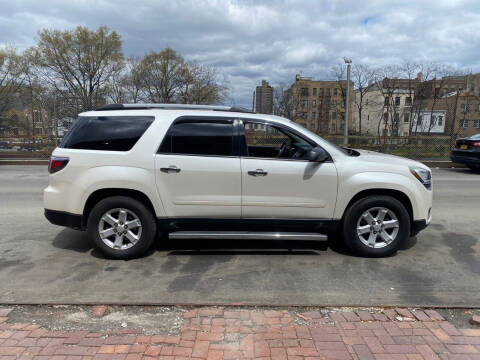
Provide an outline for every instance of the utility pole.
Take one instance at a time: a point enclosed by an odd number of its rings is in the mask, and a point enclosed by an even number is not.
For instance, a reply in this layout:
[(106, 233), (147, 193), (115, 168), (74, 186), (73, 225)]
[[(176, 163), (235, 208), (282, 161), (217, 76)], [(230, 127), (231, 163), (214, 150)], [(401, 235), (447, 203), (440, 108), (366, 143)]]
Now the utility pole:
[(350, 70), (352, 61), (350, 58), (344, 57), (344, 61), (347, 65), (347, 73), (346, 102), (345, 108), (346, 108), (345, 114), (344, 129), (344, 140), (343, 142), (346, 146), (348, 143), (348, 122), (350, 110), (349, 101), (350, 103)]

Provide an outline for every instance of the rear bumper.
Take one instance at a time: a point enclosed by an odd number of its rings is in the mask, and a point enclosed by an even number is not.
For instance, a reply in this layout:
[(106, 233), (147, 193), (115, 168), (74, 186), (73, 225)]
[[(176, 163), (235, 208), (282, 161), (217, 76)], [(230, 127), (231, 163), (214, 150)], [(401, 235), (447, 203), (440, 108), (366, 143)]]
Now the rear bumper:
[(82, 215), (75, 214), (54, 210), (45, 209), (44, 214), (48, 221), (53, 224), (61, 226), (68, 227), (78, 230), (84, 230)]
[(452, 152), (451, 157), (452, 162), (456, 163), (469, 164), (480, 164), (480, 152), (461, 153), (458, 151), (454, 151), (456, 152)]

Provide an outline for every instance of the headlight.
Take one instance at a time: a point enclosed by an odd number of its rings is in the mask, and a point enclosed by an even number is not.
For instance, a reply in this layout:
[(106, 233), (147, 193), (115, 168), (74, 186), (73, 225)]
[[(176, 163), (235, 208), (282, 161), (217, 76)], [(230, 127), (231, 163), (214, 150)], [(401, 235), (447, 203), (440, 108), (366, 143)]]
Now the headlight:
[(419, 167), (409, 167), (410, 171), (427, 189), (431, 189), (432, 179), (431, 173), (429, 170)]

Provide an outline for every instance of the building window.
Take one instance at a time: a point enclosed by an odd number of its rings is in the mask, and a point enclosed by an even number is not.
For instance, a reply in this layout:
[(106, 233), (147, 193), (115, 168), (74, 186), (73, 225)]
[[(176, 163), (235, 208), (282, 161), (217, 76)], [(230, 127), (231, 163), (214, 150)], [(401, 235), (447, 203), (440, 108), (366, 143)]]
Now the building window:
[(316, 100), (312, 100), (312, 107), (315, 107), (316, 105)]
[(461, 119), (460, 122), (460, 127), (464, 128), (468, 128), (468, 123), (469, 121), (465, 119)]
[(400, 106), (400, 97), (396, 96), (398, 97), (395, 97), (395, 106)]
[(405, 106), (411, 106), (412, 102), (412, 98), (409, 96), (405, 98)]
[(440, 126), (443, 126), (443, 116), (438, 116), (437, 124)]
[(309, 92), (308, 93), (308, 88), (302, 88), (301, 91), (301, 96), (308, 96)]
[(476, 111), (476, 112), (480, 112), (480, 104), (477, 104)]
[(337, 113), (336, 112), (332, 112), (331, 118), (333, 119), (331, 120), (336, 120), (337, 118)]
[(334, 88), (333, 91), (333, 95), (336, 96), (337, 96), (338, 93), (337, 88)]
[(313, 88), (313, 94), (311, 95), (316, 96), (317, 94), (317, 88)]
[(316, 112), (312, 112), (311, 117), (312, 115), (312, 120), (315, 120), (316, 118)]
[(324, 94), (324, 92), (323, 88), (320, 88), (319, 91), (319, 95), (321, 98)]
[(409, 113), (405, 113), (404, 116), (404, 123), (409, 123), (410, 114)]
[(330, 88), (326, 88), (325, 90), (325, 94), (326, 96), (330, 96)]
[(336, 100), (332, 100), (332, 107), (334, 107), (335, 108), (337, 104), (337, 101)]
[(340, 126), (340, 130), (343, 131), (345, 126), (344, 127), (344, 123), (341, 123)]
[(307, 113), (305, 112), (301, 112), (300, 114), (300, 118), (305, 119), (307, 119)]
[(461, 104), (461, 112), (465, 113), (468, 112), (469, 112), (469, 104)]
[(480, 129), (480, 120), (478, 119), (476, 120), (474, 120), (474, 127), (478, 129)]
[(301, 100), (300, 104), (302, 109), (305, 109), (307, 107), (308, 103), (308, 101), (306, 100)]

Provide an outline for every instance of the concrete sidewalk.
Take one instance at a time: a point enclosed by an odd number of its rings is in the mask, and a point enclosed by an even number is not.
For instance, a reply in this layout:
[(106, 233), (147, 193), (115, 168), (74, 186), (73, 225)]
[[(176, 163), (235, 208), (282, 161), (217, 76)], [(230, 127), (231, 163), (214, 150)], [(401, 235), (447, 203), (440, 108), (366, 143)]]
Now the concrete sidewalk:
[[(193, 359), (285, 359), (290, 360), (313, 359), (396, 359), (400, 360), (429, 359), (455, 359), (480, 360), (480, 329), (457, 329), (434, 310), (389, 309), (381, 312), (376, 310), (334, 311), (318, 310), (299, 313), (292, 310), (271, 310), (213, 307), (203, 307), (183, 311), (178, 330), (146, 335), (143, 329), (129, 329), (125, 326), (118, 330), (97, 332), (85, 330), (67, 331), (47, 329), (37, 324), (12, 322), (9, 309), (0, 309), (0, 359), (53, 359), (57, 360), (122, 359), (130, 360), (149, 359), (168, 359), (172, 360)], [(104, 314), (106, 307), (96, 307), (90, 312), (100, 319)]]

